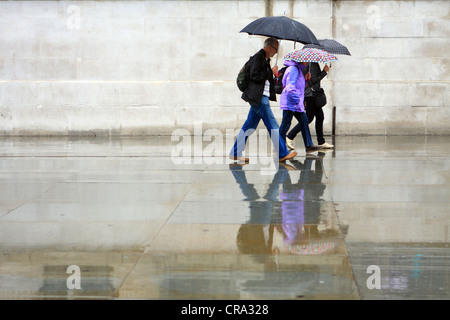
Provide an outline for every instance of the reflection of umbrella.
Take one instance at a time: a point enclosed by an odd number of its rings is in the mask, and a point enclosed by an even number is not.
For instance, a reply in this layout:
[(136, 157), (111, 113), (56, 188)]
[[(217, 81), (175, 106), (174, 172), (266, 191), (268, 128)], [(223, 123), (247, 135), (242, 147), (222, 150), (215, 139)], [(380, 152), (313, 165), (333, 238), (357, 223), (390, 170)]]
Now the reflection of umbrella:
[(320, 44), (311, 30), (303, 24), (299, 22), (284, 16), (278, 16), (274, 17), (266, 17), (260, 18), (250, 23), (243, 29), (239, 32), (244, 32), (253, 35), (258, 35), (272, 37), (282, 40), (289, 40), (306, 44)]
[(306, 244), (292, 245), (288, 245), (286, 249), (287, 249), (290, 254), (303, 255), (316, 255), (321, 254), (328, 253), (334, 250), (335, 248), (335, 244), (334, 242), (322, 241), (313, 241), (315, 242), (304, 243)]
[(299, 62), (317, 62), (315, 63), (321, 62), (325, 63), (331, 61), (336, 61), (338, 60), (336, 56), (332, 54), (319, 49), (311, 48), (304, 48), (302, 49), (293, 51), (285, 56), (283, 60), (293, 60)]
[(320, 44), (321, 45), (311, 44), (307, 44), (303, 47), (306, 48), (315, 48), (323, 50), (333, 54), (351, 55), (349, 51), (346, 46), (343, 45), (335, 40), (329, 39), (324, 39), (322, 40), (318, 40)]

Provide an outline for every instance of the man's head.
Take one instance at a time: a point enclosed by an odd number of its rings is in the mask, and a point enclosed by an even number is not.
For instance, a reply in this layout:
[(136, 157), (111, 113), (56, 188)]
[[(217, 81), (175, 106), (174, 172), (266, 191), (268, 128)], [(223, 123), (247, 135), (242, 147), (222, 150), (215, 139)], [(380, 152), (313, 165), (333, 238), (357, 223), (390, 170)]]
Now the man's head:
[(273, 38), (267, 38), (264, 43), (264, 48), (263, 48), (266, 53), (266, 58), (270, 58), (274, 56), (278, 51), (278, 48), (279, 44), (277, 39)]

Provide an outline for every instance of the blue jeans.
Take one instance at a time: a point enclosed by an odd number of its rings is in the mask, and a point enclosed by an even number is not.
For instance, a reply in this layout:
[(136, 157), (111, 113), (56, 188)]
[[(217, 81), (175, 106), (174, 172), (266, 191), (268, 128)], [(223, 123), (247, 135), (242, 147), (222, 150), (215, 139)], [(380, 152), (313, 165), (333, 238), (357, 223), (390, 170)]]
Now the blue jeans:
[[(280, 128), (280, 136), (285, 142), (287, 132), (290, 128), (293, 116), (297, 119), (298, 123), (295, 128), (302, 132), (302, 135), (304, 142), (306, 148), (312, 146), (313, 144), (308, 124), (309, 124), (308, 118), (305, 112), (295, 112), (287, 110), (283, 110), (283, 117), (282, 122)], [(292, 130), (288, 136), (288, 138), (292, 140), (295, 138), (296, 134), (291, 138)]]
[(280, 160), (289, 154), (285, 141), (279, 134), (279, 126), (274, 116), (269, 104), (269, 99), (267, 96), (263, 96), (259, 106), (251, 105), (251, 107), (246, 121), (245, 122), (238, 135), (233, 148), (230, 153), (230, 156), (241, 157), (246, 145), (247, 139), (256, 129), (261, 119), (262, 119), (275, 146), (278, 144), (279, 150), (277, 150)]

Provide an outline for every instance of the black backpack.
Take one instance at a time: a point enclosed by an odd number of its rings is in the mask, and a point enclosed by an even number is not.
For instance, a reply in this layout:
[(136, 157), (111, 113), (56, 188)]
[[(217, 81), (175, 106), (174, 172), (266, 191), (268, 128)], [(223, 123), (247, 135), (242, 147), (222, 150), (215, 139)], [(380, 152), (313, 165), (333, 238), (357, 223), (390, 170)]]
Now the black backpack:
[[(286, 70), (289, 67), (285, 66), (278, 71), (278, 76), (274, 78), (275, 86), (275, 93), (277, 94), (281, 94), (284, 88), (282, 82)], [(297, 65), (296, 67), (298, 68)], [(299, 70), (301, 73), (300, 69)]]
[(249, 59), (240, 70), (237, 77), (236, 82), (238, 87), (241, 92), (243, 92), (247, 89), (248, 85), (248, 77), (249, 79), (248, 72), (248, 67), (249, 63), (252, 58), (251, 56)]

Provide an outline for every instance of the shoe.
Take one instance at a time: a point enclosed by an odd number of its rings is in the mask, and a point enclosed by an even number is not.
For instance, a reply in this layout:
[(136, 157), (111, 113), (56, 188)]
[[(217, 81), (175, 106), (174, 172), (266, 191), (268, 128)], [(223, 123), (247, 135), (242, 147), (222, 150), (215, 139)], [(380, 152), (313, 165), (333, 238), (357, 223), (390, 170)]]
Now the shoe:
[(305, 159), (313, 160), (317, 160), (321, 159), (320, 155), (320, 151), (318, 155), (312, 155), (314, 154), (307, 153), (305, 157), (307, 158)]
[(287, 164), (284, 162), (283, 162), (279, 164), (288, 170), (291, 171), (296, 170), (295, 167), (294, 167), (291, 165)]
[(228, 167), (231, 168), (229, 169), (242, 167), (249, 164), (247, 163), (232, 163), (228, 165), (230, 166)]
[(293, 150), (295, 149), (293, 144), (293, 140), (290, 139), (286, 137), (286, 143), (288, 150)]
[(237, 161), (245, 162), (249, 162), (249, 158), (241, 157), (239, 157), (229, 156), (229, 159)]
[(306, 153), (318, 151), (319, 150), (323, 148), (321, 146), (313, 145), (312, 146), (306, 147)]
[(334, 152), (334, 150), (333, 149), (329, 149), (324, 148), (320, 149), (318, 154), (323, 156), (327, 154), (327, 153)]
[(324, 144), (318, 145), (325, 149), (330, 149), (334, 148), (334, 145), (330, 144), (326, 142), (322, 143)]
[(282, 162), (293, 158), (298, 154), (298, 153), (294, 151), (291, 151), (288, 155), (278, 161)]

